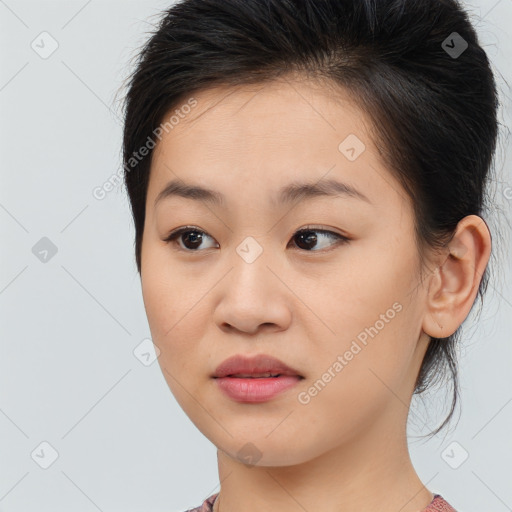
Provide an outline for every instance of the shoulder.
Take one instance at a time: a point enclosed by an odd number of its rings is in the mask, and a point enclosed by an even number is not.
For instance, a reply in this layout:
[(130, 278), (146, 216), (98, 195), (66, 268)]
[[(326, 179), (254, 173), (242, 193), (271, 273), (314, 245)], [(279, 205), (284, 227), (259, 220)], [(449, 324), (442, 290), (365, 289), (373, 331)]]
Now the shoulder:
[(215, 493), (204, 500), (202, 504), (194, 508), (187, 510), (183, 512), (212, 512), (214, 502), (218, 494), (219, 493)]
[(457, 512), (448, 502), (444, 500), (442, 496), (438, 494), (434, 494), (434, 498), (430, 504), (421, 512)]

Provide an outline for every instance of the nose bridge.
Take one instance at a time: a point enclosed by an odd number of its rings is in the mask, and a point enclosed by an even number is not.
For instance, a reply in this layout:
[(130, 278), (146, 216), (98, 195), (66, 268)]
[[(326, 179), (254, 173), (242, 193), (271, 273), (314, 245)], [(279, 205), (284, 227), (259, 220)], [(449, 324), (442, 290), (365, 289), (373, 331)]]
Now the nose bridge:
[(291, 317), (288, 301), (278, 294), (283, 291), (279, 280), (276, 276), (275, 262), (268, 248), (264, 248), (260, 242), (251, 236), (247, 236), (235, 248), (233, 256), (230, 260), (230, 270), (220, 289), (219, 303), (216, 308), (214, 316), (218, 325), (229, 325), (241, 331), (254, 333), (264, 325), (280, 329), (289, 324)]
[[(236, 248), (236, 252), (239, 258), (247, 265), (251, 265), (258, 260), (267, 259), (260, 257), (266, 252), (261, 241), (256, 240), (256, 238), (249, 235), (244, 238), (238, 245)], [(269, 250), (267, 245), (267, 251)]]
[[(232, 261), (233, 268), (232, 285), (246, 287), (250, 288), (254, 292), (261, 291), (266, 288), (270, 272), (268, 268), (271, 259), (268, 244), (264, 247), (262, 239), (258, 240), (254, 237), (248, 234), (235, 248)], [(243, 295), (243, 289), (236, 292)]]
[[(271, 269), (277, 261), (271, 255), (270, 241), (269, 237), (262, 237), (258, 240), (249, 234), (235, 247), (230, 263), (231, 271), (228, 280), (228, 288), (223, 291), (236, 298), (237, 306), (244, 306), (240, 302), (248, 302), (250, 306), (263, 305), (270, 302), (271, 298), (276, 296), (279, 281), (275, 276)], [(269, 243), (263, 245), (265, 240)]]

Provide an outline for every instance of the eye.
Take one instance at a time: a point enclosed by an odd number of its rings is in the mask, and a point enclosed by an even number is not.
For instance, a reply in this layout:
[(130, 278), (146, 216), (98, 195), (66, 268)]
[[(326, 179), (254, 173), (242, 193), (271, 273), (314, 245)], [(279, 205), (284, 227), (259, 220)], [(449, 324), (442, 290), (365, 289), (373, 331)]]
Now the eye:
[[(317, 244), (320, 242), (320, 250), (325, 249), (325, 243), (321, 243), (322, 240), (330, 240), (339, 243), (335, 245), (347, 243), (351, 240), (344, 236), (329, 230), (325, 230), (310, 226), (297, 231), (293, 235), (292, 240), (297, 239), (296, 247), (303, 249), (307, 252), (319, 252)], [(169, 243), (174, 242), (178, 245), (178, 249), (188, 252), (200, 252), (197, 250), (206, 237), (212, 239), (207, 233), (193, 226), (185, 226), (170, 233), (163, 241)], [(320, 237), (315, 234), (320, 232)], [(316, 250), (311, 250), (314, 245)], [(184, 245), (179, 245), (181, 241)]]
[[(348, 243), (350, 239), (333, 231), (320, 229), (313, 226), (307, 226), (307, 227), (297, 231), (292, 238), (298, 240), (297, 246), (300, 248), (306, 247), (305, 251), (312, 252), (319, 252), (326, 246), (321, 243), (322, 239), (326, 241), (330, 240), (337, 243), (337, 245)], [(315, 245), (320, 242), (320, 250), (317, 245), (314, 251), (311, 250), (311, 245)], [(315, 235), (320, 232), (319, 236)]]
[[(191, 249), (185, 245), (185, 248), (179, 246), (179, 249), (191, 252), (196, 252), (197, 246), (201, 244), (205, 236), (211, 238), (203, 231), (199, 229), (192, 226), (184, 226), (186, 227), (179, 228), (170, 233), (167, 238), (163, 239), (166, 243), (170, 243), (175, 241), (178, 242), (182, 241), (182, 235), (188, 235), (184, 239), (186, 240), (184, 244), (188, 244), (193, 248)], [(179, 236), (179, 240), (175, 240), (178, 238)]]

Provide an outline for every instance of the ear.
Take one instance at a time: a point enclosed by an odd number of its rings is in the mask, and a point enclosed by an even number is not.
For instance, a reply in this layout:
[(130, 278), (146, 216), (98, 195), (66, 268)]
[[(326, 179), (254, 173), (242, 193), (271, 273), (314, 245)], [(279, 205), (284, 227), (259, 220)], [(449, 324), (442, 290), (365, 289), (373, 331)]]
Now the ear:
[(463, 218), (457, 225), (456, 231), (448, 247), (448, 254), (444, 253), (430, 277), (426, 300), (427, 300), (422, 328), (425, 333), (433, 337), (442, 338), (452, 335), (466, 318), (475, 300), (482, 277), (490, 257), (491, 249), (491, 235), (485, 222), (480, 216), (470, 215)]

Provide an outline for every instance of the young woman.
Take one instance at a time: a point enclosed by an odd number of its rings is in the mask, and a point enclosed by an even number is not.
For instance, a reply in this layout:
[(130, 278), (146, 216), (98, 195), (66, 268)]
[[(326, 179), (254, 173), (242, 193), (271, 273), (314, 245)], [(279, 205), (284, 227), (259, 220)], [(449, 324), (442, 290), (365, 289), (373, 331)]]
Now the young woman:
[(413, 467), (408, 451), (406, 425), (412, 394), (421, 392), (446, 373), (454, 379), (453, 411), (458, 394), (454, 350), (460, 328), (486, 284), (492, 238), (483, 216), (484, 193), (496, 145), (498, 99), (490, 65), (462, 6), (452, 0), (187, 0), (172, 5), (143, 49), (130, 81), (125, 103), (124, 152), (125, 180), (136, 228), (135, 253), (152, 338), (160, 353), (158, 361), (172, 393), (196, 427), (217, 447), (220, 490), (193, 510), (206, 512), (317, 511), (405, 512), (454, 510), (443, 497), (424, 486)]

